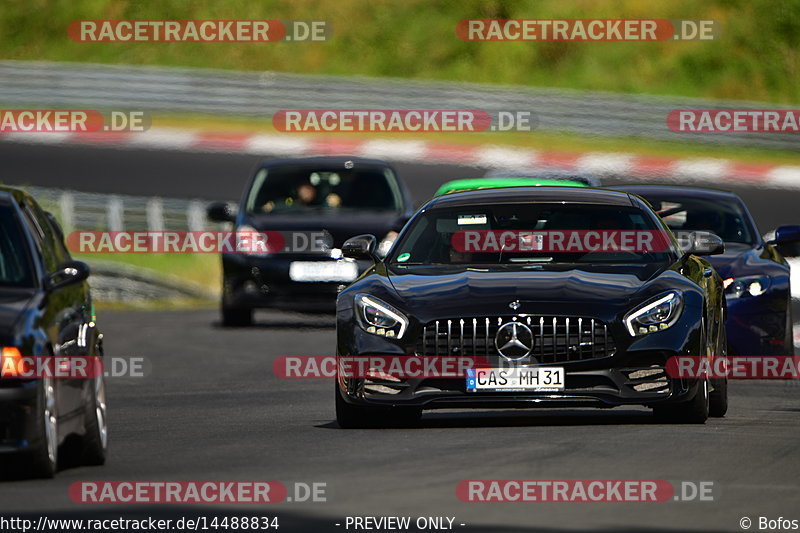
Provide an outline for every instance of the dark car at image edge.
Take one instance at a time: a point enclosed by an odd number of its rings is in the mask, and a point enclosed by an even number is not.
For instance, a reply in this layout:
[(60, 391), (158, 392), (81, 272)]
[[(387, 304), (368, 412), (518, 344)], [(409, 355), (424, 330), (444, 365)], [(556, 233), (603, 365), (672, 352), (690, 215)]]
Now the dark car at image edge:
[(0, 459), (19, 467), (24, 475), (52, 477), (59, 467), (59, 448), (77, 437), (78, 446), (69, 448), (83, 464), (97, 465), (105, 463), (108, 436), (105, 382), (101, 371), (82, 377), (55, 378), (47, 372), (27, 374), (17, 366), (28, 358), (42, 359), (57, 356), (94, 358), (103, 356), (103, 337), (97, 326), (87, 280), (89, 269), (85, 263), (72, 260), (63, 242), (63, 234), (53, 215), (42, 210), (31, 196), (19, 190), (0, 186), (0, 345), (3, 355), (3, 372), (0, 376)]

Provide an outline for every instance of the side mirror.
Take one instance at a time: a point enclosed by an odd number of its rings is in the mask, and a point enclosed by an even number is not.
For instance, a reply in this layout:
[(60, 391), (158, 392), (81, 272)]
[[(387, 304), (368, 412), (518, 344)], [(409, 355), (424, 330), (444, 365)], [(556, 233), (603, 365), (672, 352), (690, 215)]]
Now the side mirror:
[(90, 273), (90, 268), (86, 263), (79, 261), (68, 261), (60, 265), (58, 270), (46, 278), (46, 291), (51, 292), (67, 286), (81, 282), (87, 279)]
[(234, 222), (236, 217), (236, 210), (230, 204), (222, 202), (214, 202), (207, 207), (207, 216), (210, 221), (223, 223), (226, 222)]
[(345, 241), (342, 247), (342, 252), (345, 257), (356, 259), (370, 259), (377, 262), (379, 260), (375, 254), (376, 244), (376, 236), (369, 234), (363, 234), (351, 238)]
[(774, 237), (770, 242), (770, 244), (785, 244), (800, 241), (800, 226), (796, 225), (784, 225), (776, 228)]
[(721, 238), (714, 233), (703, 231), (696, 231), (686, 234), (682, 240), (682, 248), (685, 254), (691, 254), (699, 256), (707, 256), (723, 254), (725, 250), (725, 245)]
[(767, 243), (774, 245), (782, 256), (787, 258), (791, 258), (800, 256), (800, 226), (792, 225), (786, 225), (776, 228), (774, 237)]

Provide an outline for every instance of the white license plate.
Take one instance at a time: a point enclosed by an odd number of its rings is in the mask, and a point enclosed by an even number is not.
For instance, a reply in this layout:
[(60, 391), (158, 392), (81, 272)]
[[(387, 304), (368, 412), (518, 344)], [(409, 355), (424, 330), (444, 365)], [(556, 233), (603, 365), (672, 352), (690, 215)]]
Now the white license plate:
[(356, 279), (358, 275), (358, 268), (356, 262), (346, 261), (321, 261), (317, 262), (303, 261), (290, 262), (289, 276), (292, 281), (301, 282), (350, 282)]
[(518, 367), (511, 367), (507, 368), (480, 368), (467, 370), (467, 392), (486, 391), (516, 391), (549, 392), (564, 390), (564, 381), (565, 373), (563, 367), (538, 367), (534, 368)]

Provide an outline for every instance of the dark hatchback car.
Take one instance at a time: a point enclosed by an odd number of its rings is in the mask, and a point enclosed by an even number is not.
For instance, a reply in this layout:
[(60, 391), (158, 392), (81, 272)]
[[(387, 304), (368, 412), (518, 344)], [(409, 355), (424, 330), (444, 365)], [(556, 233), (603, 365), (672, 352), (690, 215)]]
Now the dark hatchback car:
[(209, 219), (219, 222), (233, 222), (236, 232), (280, 232), (285, 237), (286, 249), (276, 253), (223, 253), (222, 321), (225, 326), (244, 326), (251, 324), (254, 308), (271, 308), (308, 312), (334, 312), (337, 292), (356, 278), (369, 264), (341, 256), (341, 245), (351, 236), (367, 232), (378, 236), (380, 253), (388, 250), (397, 234), (414, 212), (408, 191), (391, 166), (383, 161), (350, 157), (318, 157), (267, 161), (258, 167), (245, 189), (236, 214), (223, 203), (209, 206)]
[[(670, 377), (665, 369), (669, 357), (681, 355), (704, 357), (725, 353), (723, 284), (707, 260), (697, 255), (719, 253), (725, 248), (716, 236), (701, 233), (693, 250), (681, 251), (671, 232), (642, 199), (624, 192), (564, 187), (535, 187), (462, 192), (435, 198), (422, 207), (404, 229), (384, 261), (372, 256), (376, 239), (369, 235), (352, 238), (344, 247), (344, 254), (358, 259), (373, 257), (375, 264), (339, 295), (337, 303), (337, 358), (357, 356), (445, 356), (482, 358), (489, 362), (484, 375), (509, 366), (525, 372), (544, 368), (561, 378), (541, 389), (529, 381), (515, 390), (492, 385), (491, 378), (478, 385), (474, 377), (401, 379), (385, 373), (354, 376), (340, 373), (336, 381), (336, 412), (339, 425), (346, 428), (390, 424), (393, 419), (407, 422), (418, 417), (422, 409), (647, 405), (665, 419), (701, 423), (709, 416), (723, 416), (727, 408), (727, 382)], [(665, 246), (659, 251), (589, 251), (573, 253), (533, 252), (464, 254), (453, 248), (453, 236), (462, 228), (491, 231), (578, 231), (602, 227), (664, 234)]]
[(745, 356), (774, 355), (792, 355), (794, 351), (792, 328), (793, 324), (789, 266), (781, 251), (789, 254), (800, 239), (800, 226), (780, 226), (771, 242), (765, 242), (741, 197), (731, 192), (695, 187), (651, 185), (631, 185), (617, 188), (639, 195), (649, 202), (679, 238), (693, 231), (702, 230), (715, 233), (726, 243), (725, 253), (709, 259), (724, 281), (728, 312), (727, 332), (729, 354)]
[(0, 455), (17, 454), (29, 461), (28, 471), (36, 476), (51, 477), (57, 471), (59, 446), (72, 436), (82, 437), (80, 450), (82, 463), (99, 465), (105, 462), (107, 443), (107, 426), (105, 384), (101, 371), (95, 377), (75, 378), (58, 378), (46, 373), (27, 373), (17, 364), (27, 358), (45, 358), (53, 356), (80, 357), (102, 357), (102, 336), (96, 326), (87, 278), (90, 271), (85, 263), (72, 260), (64, 244), (60, 228), (52, 215), (43, 211), (31, 197), (22, 191), (0, 186), (0, 346), (3, 362), (0, 378)]

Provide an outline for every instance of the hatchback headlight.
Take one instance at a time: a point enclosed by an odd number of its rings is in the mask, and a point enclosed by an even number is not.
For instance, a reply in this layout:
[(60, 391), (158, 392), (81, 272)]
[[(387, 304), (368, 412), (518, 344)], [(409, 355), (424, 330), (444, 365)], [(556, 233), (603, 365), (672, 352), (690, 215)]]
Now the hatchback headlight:
[[(248, 225), (241, 225), (236, 230), (234, 237), (234, 243), (237, 249), (241, 249), (241, 253), (255, 257), (267, 257), (271, 253), (259, 251), (262, 249), (269, 249), (269, 244), (264, 239), (265, 232), (260, 232), (253, 227)], [(256, 240), (262, 241), (257, 243)]]
[(673, 325), (680, 315), (683, 305), (683, 299), (681, 293), (674, 291), (670, 291), (654, 298), (630, 312), (624, 318), (624, 323), (629, 333), (633, 336), (638, 336), (666, 329)]
[(743, 297), (758, 296), (765, 293), (770, 288), (770, 278), (767, 276), (752, 276), (738, 279), (730, 278), (724, 280), (723, 284), (725, 291), (725, 296), (729, 298), (738, 298)]
[(379, 299), (369, 295), (363, 294), (359, 294), (355, 296), (356, 314), (358, 322), (362, 329), (369, 333), (389, 338), (394, 338), (401, 339), (407, 328), (409, 323), (407, 318), (395, 308)]

